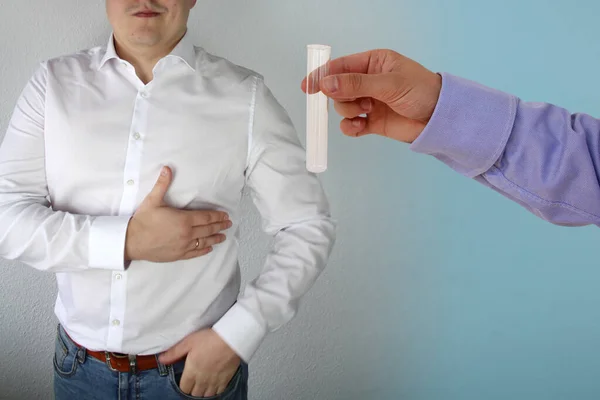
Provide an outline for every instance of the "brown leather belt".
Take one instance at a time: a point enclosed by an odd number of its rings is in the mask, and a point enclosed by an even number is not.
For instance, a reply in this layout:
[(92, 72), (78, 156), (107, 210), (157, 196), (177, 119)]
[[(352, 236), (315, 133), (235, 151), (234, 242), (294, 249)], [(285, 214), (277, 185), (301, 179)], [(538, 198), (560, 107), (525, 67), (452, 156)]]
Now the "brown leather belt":
[(112, 371), (126, 373), (130, 373), (134, 374), (140, 371), (144, 371), (158, 368), (157, 359), (155, 355), (143, 355), (139, 356), (103, 351), (95, 351), (89, 350), (78, 344), (71, 338), (74, 344), (81, 348), (85, 349), (87, 354), (105, 363)]

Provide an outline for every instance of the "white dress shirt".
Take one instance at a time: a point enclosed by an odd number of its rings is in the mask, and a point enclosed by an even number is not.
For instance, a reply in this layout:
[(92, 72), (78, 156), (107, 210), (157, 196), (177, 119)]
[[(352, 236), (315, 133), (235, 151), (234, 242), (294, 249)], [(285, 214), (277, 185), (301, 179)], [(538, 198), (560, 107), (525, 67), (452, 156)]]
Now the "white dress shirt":
[[(325, 265), (335, 238), (335, 226), (329, 214), (329, 205), (317, 177), (305, 170), (305, 152), (288, 116), (265, 85), (261, 76), (192, 45), (187, 34), (170, 54), (159, 61), (154, 69), (154, 79), (145, 86), (136, 75), (132, 65), (118, 57), (111, 38), (106, 46), (43, 62), (21, 94), (0, 149), (0, 256), (21, 261), (37, 269), (56, 273), (59, 291), (54, 312), (72, 339), (88, 349), (134, 354), (154, 354), (167, 349), (194, 331), (211, 327), (246, 361), (250, 359), (267, 333), (280, 327), (296, 314), (299, 298), (309, 289)], [(233, 223), (226, 240), (208, 255), (190, 260), (165, 263), (134, 261), (124, 266), (125, 235), (130, 217), (154, 185), (163, 164), (172, 167), (175, 177), (165, 199), (169, 205), (183, 209), (216, 209), (228, 212)], [(242, 190), (247, 186), (263, 219), (263, 229), (275, 239), (261, 274), (241, 292), (237, 234)]]

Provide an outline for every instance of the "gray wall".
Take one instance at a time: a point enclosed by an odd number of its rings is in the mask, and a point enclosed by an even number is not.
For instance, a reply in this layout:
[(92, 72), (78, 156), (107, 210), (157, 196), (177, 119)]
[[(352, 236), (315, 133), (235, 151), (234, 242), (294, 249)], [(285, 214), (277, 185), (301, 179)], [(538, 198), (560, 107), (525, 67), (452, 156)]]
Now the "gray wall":
[[(551, 400), (600, 398), (600, 350), (598, 240), (597, 228), (569, 229), (551, 226), (487, 189), (456, 174), (434, 160), (410, 153), (406, 146), (373, 137), (352, 141), (338, 133), (338, 118), (331, 117), (330, 168), (322, 177), (341, 228), (330, 266), (306, 299), (296, 320), (268, 338), (251, 364), (251, 399), (256, 400), (358, 400), (363, 399), (450, 400)], [(332, 44), (335, 56), (377, 47), (391, 47), (416, 58), (432, 69), (449, 71), (534, 100), (555, 102), (571, 109), (598, 115), (600, 76), (597, 72), (600, 2), (576, 0), (578, 8), (565, 1), (529, 0), (482, 1), (478, 0), (200, 0), (189, 27), (198, 45), (262, 73), (278, 98), (289, 111), (303, 139), (305, 100), (298, 87), (305, 70), (305, 44), (316, 42)], [(0, 137), (5, 130), (17, 96), (40, 60), (105, 43), (109, 33), (102, 0), (1, 0), (0, 11)], [(0, 399), (51, 399), (54, 278), (16, 263), (0, 261)], [(242, 250), (245, 279), (257, 274), (270, 241), (259, 232), (258, 217), (246, 200)]]

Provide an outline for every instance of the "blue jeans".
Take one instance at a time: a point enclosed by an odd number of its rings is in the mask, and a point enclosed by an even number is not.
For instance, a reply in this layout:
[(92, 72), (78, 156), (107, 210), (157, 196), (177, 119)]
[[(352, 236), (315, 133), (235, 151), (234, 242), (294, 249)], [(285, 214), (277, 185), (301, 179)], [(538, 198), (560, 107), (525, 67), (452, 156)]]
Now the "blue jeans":
[(216, 400), (247, 400), (248, 367), (244, 362), (240, 367), (232, 379), (224, 393), (211, 397), (196, 397), (184, 394), (179, 388), (179, 383), (184, 367), (184, 360), (169, 366), (161, 365), (156, 369), (143, 371), (136, 374), (116, 372), (110, 370), (106, 363), (87, 355), (85, 349), (79, 347), (68, 337), (63, 329), (59, 326), (55, 345), (54, 368), (54, 391), (56, 400), (124, 400), (128, 399), (135, 400), (207, 399)]

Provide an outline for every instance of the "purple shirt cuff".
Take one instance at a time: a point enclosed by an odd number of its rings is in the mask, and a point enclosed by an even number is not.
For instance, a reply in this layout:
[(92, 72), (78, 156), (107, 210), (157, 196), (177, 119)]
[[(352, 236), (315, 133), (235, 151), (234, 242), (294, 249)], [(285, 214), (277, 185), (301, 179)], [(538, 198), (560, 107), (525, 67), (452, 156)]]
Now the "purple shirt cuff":
[(475, 177), (489, 170), (500, 157), (510, 136), (515, 119), (518, 101), (517, 97), (481, 85), (475, 82), (442, 72), (442, 88), (439, 100), (431, 119), (424, 130), (409, 148), (416, 152), (432, 155), (458, 172), (469, 177)]

